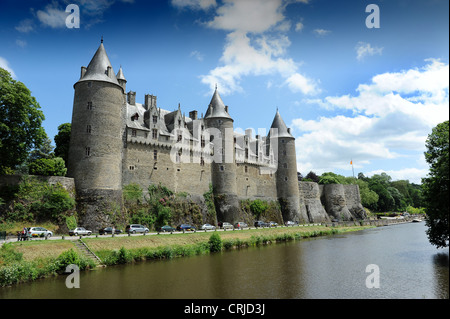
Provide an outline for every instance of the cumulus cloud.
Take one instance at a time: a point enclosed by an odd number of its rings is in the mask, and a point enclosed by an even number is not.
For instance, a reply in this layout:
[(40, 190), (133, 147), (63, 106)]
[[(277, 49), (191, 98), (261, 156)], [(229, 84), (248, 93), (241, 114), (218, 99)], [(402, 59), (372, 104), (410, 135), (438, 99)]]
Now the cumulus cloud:
[(359, 61), (363, 60), (366, 56), (381, 55), (382, 53), (383, 48), (376, 47), (372, 47), (370, 43), (360, 42), (359, 41), (355, 47), (355, 48), (357, 55), (357, 60)]
[[(292, 124), (294, 132), (297, 136), (297, 157), (299, 170), (306, 173), (312, 170), (319, 172), (329, 171), (333, 169), (348, 169), (349, 158), (353, 158), (356, 168), (361, 168), (377, 159), (401, 159), (406, 156), (416, 158), (417, 162), (421, 162), (427, 136), (435, 125), (449, 119), (449, 65), (435, 59), (428, 59), (422, 68), (414, 68), (398, 72), (391, 72), (375, 75), (369, 84), (360, 84), (356, 90), (356, 95), (330, 96), (320, 99), (310, 99), (305, 102), (333, 111), (351, 111), (353, 116), (336, 115), (331, 117), (322, 117), (316, 120), (293, 119)], [(411, 178), (426, 175), (425, 168), (405, 168), (398, 172), (391, 171), (393, 177), (411, 174)]]
[(286, 56), (287, 49), (291, 43), (285, 33), (291, 28), (291, 23), (284, 15), (285, 7), (294, 2), (306, 2), (308, 1), (266, 0), (255, 1), (251, 0), (225, 0), (222, 5), (217, 7), (213, 18), (203, 23), (207, 27), (227, 31), (226, 41), (220, 61), (220, 65), (213, 69), (206, 75), (201, 76), (201, 81), (213, 89), (216, 83), (220, 85), (221, 93), (225, 95), (235, 92), (242, 92), (241, 80), (246, 76), (281, 75), (284, 79), (284, 84), (294, 92), (299, 92), (305, 94), (314, 94), (320, 91), (318, 87), (318, 82), (299, 72), (299, 64)]
[(48, 26), (52, 28), (58, 28), (65, 27), (65, 20), (67, 16), (65, 9), (61, 9), (57, 3), (53, 2), (54, 3), (48, 4), (43, 10), (39, 10), (35, 13), (38, 19), (43, 25)]

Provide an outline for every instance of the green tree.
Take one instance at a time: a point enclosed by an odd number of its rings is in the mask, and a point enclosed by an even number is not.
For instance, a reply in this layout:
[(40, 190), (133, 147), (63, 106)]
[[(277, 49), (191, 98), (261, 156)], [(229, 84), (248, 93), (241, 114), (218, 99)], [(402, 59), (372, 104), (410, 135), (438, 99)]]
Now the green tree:
[(0, 174), (11, 173), (15, 168), (26, 160), (31, 150), (39, 148), (47, 137), (44, 129), (41, 125), (45, 118), (36, 99), (32, 96), (30, 90), (21, 82), (13, 80), (9, 72), (0, 67)]
[(428, 228), (427, 233), (430, 243), (438, 247), (447, 247), (449, 244), (449, 198), (448, 194), (449, 176), (449, 121), (446, 121), (433, 128), (432, 133), (428, 135), (426, 142), (426, 147), (425, 158), (430, 167), (428, 176), (422, 180), (424, 204), (427, 215), (426, 223)]
[(54, 150), (55, 156), (57, 156), (63, 158), (67, 166), (68, 162), (68, 156), (70, 140), (71, 130), (71, 123), (64, 123), (58, 126), (58, 131), (57, 135), (54, 136), (54, 139), (56, 146)]

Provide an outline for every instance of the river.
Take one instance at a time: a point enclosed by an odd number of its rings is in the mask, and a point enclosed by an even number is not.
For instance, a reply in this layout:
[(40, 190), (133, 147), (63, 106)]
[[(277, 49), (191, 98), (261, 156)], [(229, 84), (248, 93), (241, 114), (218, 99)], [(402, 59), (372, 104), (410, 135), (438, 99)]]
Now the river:
[(80, 274), (80, 288), (66, 288), (66, 276), (45, 279), (10, 287), (0, 288), (0, 299), (40, 298), (65, 299), (79, 298), (86, 299), (97, 298), (144, 299), (224, 299), (300, 299), (404, 299), (445, 299), (449, 298), (449, 249), (437, 249), (427, 241), (425, 222), (399, 224), (343, 234), (259, 247), (247, 248), (208, 255), (160, 261), (141, 262), (129, 265), (100, 268)]

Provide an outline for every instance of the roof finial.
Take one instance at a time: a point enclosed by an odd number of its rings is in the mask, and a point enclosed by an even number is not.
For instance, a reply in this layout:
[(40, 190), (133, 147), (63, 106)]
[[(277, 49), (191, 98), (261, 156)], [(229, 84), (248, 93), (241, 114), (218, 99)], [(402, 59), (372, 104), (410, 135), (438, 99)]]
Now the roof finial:
[(101, 37), (101, 43), (103, 43), (103, 34)]
[(217, 90), (217, 82), (215, 85), (215, 90)]

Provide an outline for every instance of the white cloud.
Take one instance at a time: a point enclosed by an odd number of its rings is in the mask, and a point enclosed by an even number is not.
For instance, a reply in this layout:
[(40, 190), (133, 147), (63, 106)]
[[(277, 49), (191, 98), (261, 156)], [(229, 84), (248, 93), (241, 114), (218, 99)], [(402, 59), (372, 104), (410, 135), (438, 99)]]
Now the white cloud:
[(420, 176), (424, 177), (426, 173), (422, 158), (425, 150), (425, 140), (433, 127), (449, 118), (449, 65), (430, 58), (422, 68), (415, 68), (399, 72), (385, 73), (374, 76), (369, 84), (359, 84), (356, 95), (330, 96), (320, 99), (304, 100), (308, 104), (313, 104), (330, 111), (352, 111), (354, 116), (335, 115), (307, 121), (300, 118), (292, 121), (293, 131), (297, 138), (296, 142), (298, 169), (305, 174), (311, 170), (317, 173), (336, 169), (349, 170), (349, 159), (353, 158), (355, 169), (362, 169), (378, 159), (400, 161), (407, 160), (418, 166), (395, 170), (384, 171), (396, 179), (410, 179), (420, 183)]
[[(216, 83), (220, 85), (221, 93), (225, 95), (237, 91), (242, 93), (241, 81), (243, 77), (279, 74), (283, 77), (286, 85), (294, 92), (300, 92), (304, 94), (313, 94), (318, 92), (317, 81), (308, 78), (299, 72), (299, 64), (286, 56), (286, 52), (291, 43), (285, 32), (290, 29), (291, 24), (283, 14), (287, 6), (293, 2), (284, 0), (263, 0), (259, 1), (247, 0), (225, 0), (223, 4), (216, 9), (215, 16), (209, 21), (203, 24), (208, 27), (227, 31), (226, 43), (220, 61), (220, 65), (213, 69), (206, 75), (201, 76), (201, 81), (213, 89)], [(297, 1), (306, 3), (308, 1)]]
[(332, 32), (330, 30), (322, 29), (314, 29), (313, 31), (316, 35), (321, 37), (324, 36), (328, 35), (328, 34)]
[(372, 56), (377, 54), (381, 56), (383, 48), (376, 47), (372, 47), (370, 43), (360, 42), (359, 41), (355, 47), (355, 48), (357, 55), (357, 60), (359, 61), (363, 60), (366, 56)]
[(65, 27), (65, 20), (67, 16), (67, 14), (64, 9), (60, 9), (55, 1), (52, 3), (47, 5), (44, 10), (38, 10), (36, 13), (38, 19), (42, 24), (46, 26), (50, 26), (52, 28), (58, 28)]
[(204, 57), (204, 55), (198, 51), (196, 49), (194, 52), (193, 50), (190, 54), (190, 57), (193, 57), (199, 61), (203, 61)]
[(295, 31), (299, 32), (303, 30), (304, 26), (302, 22), (298, 22), (295, 26)]
[(4, 69), (10, 73), (12, 77), (12, 78), (17, 79), (17, 78), (13, 70), (9, 65), (9, 63), (5, 58), (1, 57), (0, 58), (0, 67)]
[(308, 95), (312, 94), (316, 94), (320, 92), (320, 90), (314, 80), (309, 79), (306, 77), (298, 73), (294, 73), (286, 79), (286, 82), (290, 89), (294, 92), (301, 92), (304, 94)]
[(212, 7), (215, 7), (217, 4), (215, 0), (171, 0), (171, 4), (176, 7), (181, 8), (187, 8), (197, 10), (206, 10)]
[(21, 21), (20, 21), (19, 25), (15, 27), (16, 30), (23, 33), (27, 33), (33, 31), (34, 29), (34, 24), (32, 19), (25, 19)]

